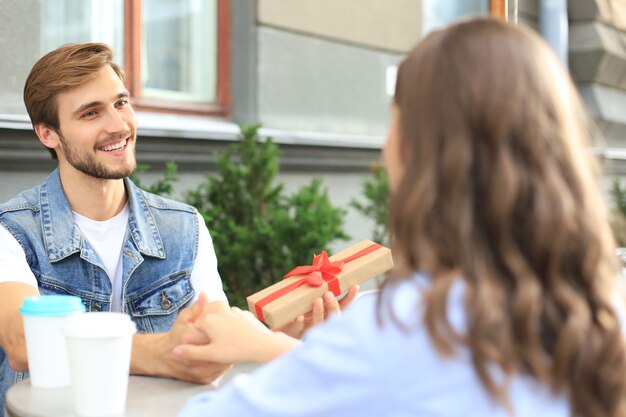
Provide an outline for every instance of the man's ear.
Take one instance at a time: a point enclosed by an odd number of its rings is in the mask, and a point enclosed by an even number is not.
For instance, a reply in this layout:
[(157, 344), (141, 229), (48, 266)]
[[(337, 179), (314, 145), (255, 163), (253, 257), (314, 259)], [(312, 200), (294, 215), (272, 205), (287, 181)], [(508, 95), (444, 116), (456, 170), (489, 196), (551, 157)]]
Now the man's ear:
[(43, 145), (48, 148), (52, 149), (56, 149), (60, 143), (59, 139), (59, 135), (54, 129), (43, 123), (39, 123), (34, 126), (35, 132)]

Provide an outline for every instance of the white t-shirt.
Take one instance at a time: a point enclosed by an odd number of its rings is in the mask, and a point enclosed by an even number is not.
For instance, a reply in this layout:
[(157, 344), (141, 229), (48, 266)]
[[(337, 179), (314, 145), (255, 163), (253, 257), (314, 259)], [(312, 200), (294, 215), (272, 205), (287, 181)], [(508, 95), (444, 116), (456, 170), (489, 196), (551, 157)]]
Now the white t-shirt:
[[(111, 311), (121, 311), (122, 264), (121, 259), (122, 251), (129, 213), (129, 209), (127, 205), (119, 214), (110, 219), (103, 221), (94, 221), (74, 212), (74, 220), (102, 262), (105, 270), (111, 281), (113, 290)], [(199, 229), (198, 254), (195, 261), (191, 276), (191, 284), (195, 291), (195, 301), (201, 292), (205, 292), (209, 302), (220, 301), (227, 301), (217, 269), (217, 261), (210, 235), (202, 216), (198, 213)], [(23, 249), (10, 232), (0, 225), (0, 282), (21, 282), (37, 288), (37, 281), (29, 266)]]

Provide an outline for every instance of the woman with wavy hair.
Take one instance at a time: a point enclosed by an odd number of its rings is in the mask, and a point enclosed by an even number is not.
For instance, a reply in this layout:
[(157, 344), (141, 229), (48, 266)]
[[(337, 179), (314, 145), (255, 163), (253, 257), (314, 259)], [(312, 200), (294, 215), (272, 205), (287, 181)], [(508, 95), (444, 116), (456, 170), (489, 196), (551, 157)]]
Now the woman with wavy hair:
[(589, 128), (574, 86), (548, 47), (531, 31), (487, 18), (460, 23), (432, 33), (410, 53), (400, 67), (384, 158), (392, 192), (390, 226), (396, 269), (383, 285), (378, 296), (363, 296), (351, 309), (310, 331), (302, 345), (282, 334), (269, 332), (248, 314), (234, 309), (209, 312), (198, 324), (213, 342), (203, 347), (178, 346), (173, 354), (192, 360), (198, 357), (220, 361), (271, 361), (246, 379), (240, 378), (216, 393), (193, 398), (180, 416), (220, 415), (289, 416), (559, 416), (614, 417), (626, 415), (626, 354), (622, 327), (623, 307), (614, 287), (617, 269), (614, 245), (599, 184), (598, 170), (589, 146)]

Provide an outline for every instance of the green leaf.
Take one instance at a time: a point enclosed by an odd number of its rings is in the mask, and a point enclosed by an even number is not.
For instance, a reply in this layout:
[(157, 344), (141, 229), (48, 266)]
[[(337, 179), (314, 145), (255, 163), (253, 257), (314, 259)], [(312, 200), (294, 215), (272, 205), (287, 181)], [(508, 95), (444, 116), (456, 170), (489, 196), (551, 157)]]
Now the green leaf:
[(147, 187), (143, 185), (138, 175), (146, 172), (150, 169), (150, 165), (144, 164), (138, 164), (136, 169), (129, 178), (140, 188), (157, 195), (166, 196), (170, 196), (174, 191), (173, 183), (179, 181), (177, 174), (177, 164), (172, 161), (166, 163), (164, 177), (158, 180), (150, 186)]
[(372, 169), (372, 175), (364, 181), (362, 185), (363, 191), (366, 201), (365, 203), (355, 199), (351, 200), (349, 205), (373, 221), (375, 226), (373, 232), (372, 240), (385, 245), (388, 245), (389, 225), (388, 221), (389, 213), (388, 207), (389, 203), (389, 187), (386, 174), (381, 165), (374, 165)]

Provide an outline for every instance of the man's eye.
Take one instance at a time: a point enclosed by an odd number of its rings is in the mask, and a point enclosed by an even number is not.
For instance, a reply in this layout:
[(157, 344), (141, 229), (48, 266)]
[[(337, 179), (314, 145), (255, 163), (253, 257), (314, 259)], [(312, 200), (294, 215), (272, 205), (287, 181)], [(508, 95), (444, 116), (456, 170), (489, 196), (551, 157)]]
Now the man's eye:
[(117, 106), (119, 107), (123, 107), (129, 104), (128, 100), (121, 100), (117, 102)]
[(84, 118), (89, 118), (93, 117), (97, 114), (96, 111), (89, 111), (82, 114), (83, 119)]

